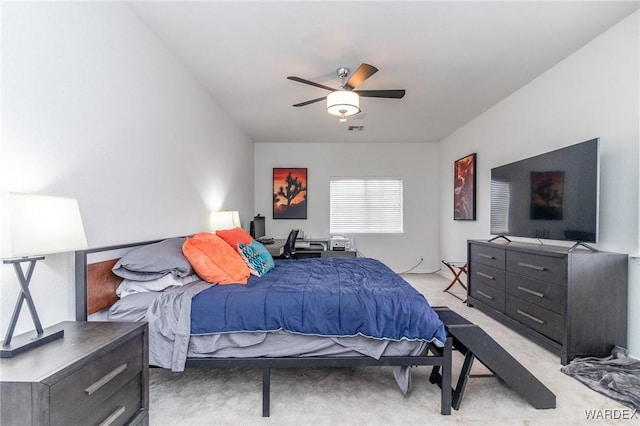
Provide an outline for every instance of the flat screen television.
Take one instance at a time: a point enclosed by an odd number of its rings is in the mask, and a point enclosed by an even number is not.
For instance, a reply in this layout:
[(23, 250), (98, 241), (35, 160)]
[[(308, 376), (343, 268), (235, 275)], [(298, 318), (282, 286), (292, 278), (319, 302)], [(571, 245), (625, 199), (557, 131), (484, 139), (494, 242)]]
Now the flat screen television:
[(509, 236), (594, 243), (598, 240), (599, 172), (599, 141), (597, 138), (491, 169), (491, 235)]

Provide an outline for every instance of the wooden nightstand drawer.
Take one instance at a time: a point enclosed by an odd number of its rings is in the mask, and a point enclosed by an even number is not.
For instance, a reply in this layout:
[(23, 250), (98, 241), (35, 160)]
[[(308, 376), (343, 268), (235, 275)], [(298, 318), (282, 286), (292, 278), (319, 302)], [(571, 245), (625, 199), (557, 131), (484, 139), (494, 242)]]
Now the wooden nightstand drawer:
[(127, 424), (137, 412), (142, 409), (142, 404), (141, 375), (138, 375), (120, 388), (109, 398), (98, 404), (93, 404), (90, 411), (81, 410), (72, 406), (64, 407), (55, 414), (51, 412), (51, 425), (104, 425), (115, 426)]
[[(133, 378), (140, 375), (143, 364), (143, 351), (142, 336), (139, 335), (111, 351), (92, 361), (76, 372), (52, 386), (50, 395), (52, 407), (51, 414), (51, 424), (75, 424), (83, 419), (94, 420), (98, 423), (105, 419), (99, 415), (106, 401), (113, 395), (121, 392), (121, 388), (129, 383)], [(141, 395), (141, 381), (137, 382), (137, 393)]]
[(506, 312), (508, 316), (519, 322), (524, 324), (559, 343), (563, 343), (564, 317), (551, 311), (540, 307), (519, 299), (510, 295), (506, 295)]
[(526, 253), (515, 251), (508, 251), (506, 258), (506, 269), (508, 271), (540, 280), (561, 285), (565, 285), (567, 278), (566, 259), (563, 257), (555, 257)]

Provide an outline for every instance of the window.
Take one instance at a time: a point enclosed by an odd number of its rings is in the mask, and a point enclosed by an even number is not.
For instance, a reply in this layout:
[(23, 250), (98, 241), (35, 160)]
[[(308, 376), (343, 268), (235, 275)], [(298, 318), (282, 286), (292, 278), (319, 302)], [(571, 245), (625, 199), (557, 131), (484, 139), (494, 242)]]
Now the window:
[(334, 234), (347, 233), (403, 233), (403, 183), (401, 178), (343, 178), (331, 177), (330, 182), (330, 233)]
[(491, 224), (490, 225), (492, 234), (508, 234), (509, 230), (509, 225), (508, 221), (509, 213), (510, 191), (509, 181), (507, 182), (496, 180), (491, 180), (491, 216)]

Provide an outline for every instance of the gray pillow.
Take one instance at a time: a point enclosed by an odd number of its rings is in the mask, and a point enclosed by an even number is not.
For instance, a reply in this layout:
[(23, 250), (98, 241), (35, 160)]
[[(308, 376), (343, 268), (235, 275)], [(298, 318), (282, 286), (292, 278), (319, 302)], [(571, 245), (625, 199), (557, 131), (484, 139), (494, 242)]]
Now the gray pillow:
[(147, 245), (137, 248), (127, 253), (116, 263), (112, 269), (113, 273), (118, 276), (127, 279), (138, 281), (148, 281), (160, 278), (170, 273), (175, 277), (184, 277), (193, 274), (194, 272), (190, 264), (182, 252), (182, 248), (185, 238), (171, 238), (160, 242)]
[(148, 292), (144, 293), (135, 293), (120, 299), (113, 305), (109, 308), (109, 319), (115, 321), (144, 321), (146, 318), (147, 309), (153, 302), (157, 298), (163, 293), (161, 292)]

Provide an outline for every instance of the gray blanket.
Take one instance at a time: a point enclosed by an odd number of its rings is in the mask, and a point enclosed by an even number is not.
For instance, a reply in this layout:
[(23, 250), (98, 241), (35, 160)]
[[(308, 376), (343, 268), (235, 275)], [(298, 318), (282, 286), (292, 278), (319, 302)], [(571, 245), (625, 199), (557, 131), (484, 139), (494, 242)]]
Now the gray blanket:
[(191, 302), (193, 297), (201, 291), (207, 288), (211, 285), (203, 281), (197, 281), (181, 287), (165, 290), (160, 297), (156, 298), (147, 310), (146, 318), (149, 325), (149, 364), (171, 369), (175, 371), (184, 371), (191, 331)]
[(605, 358), (588, 357), (574, 359), (567, 365), (561, 368), (562, 372), (576, 379), (594, 390), (607, 396), (631, 408), (640, 410), (640, 360), (635, 359), (628, 356), (628, 351), (619, 347), (615, 347), (610, 356)]

